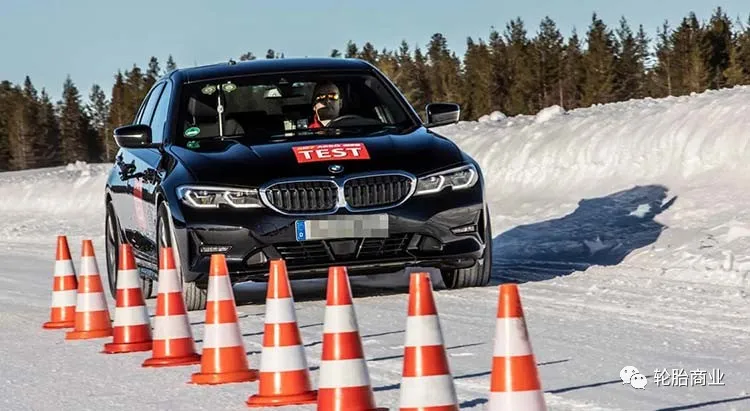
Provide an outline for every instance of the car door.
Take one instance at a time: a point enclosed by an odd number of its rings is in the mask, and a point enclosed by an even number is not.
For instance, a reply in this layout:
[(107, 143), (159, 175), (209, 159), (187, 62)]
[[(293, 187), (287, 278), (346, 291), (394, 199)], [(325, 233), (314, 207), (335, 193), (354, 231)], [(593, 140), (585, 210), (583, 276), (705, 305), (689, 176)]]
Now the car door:
[[(136, 181), (138, 192), (138, 201), (134, 203), (136, 219), (139, 229), (138, 253), (142, 253), (143, 258), (158, 265), (158, 243), (156, 238), (157, 220), (156, 195), (157, 189), (165, 174), (162, 151), (156, 148), (137, 150), (135, 161), (138, 176)], [(164, 135), (173, 89), (171, 80), (165, 80), (151, 119), (146, 123), (151, 127), (152, 143), (159, 144), (164, 143)]]
[[(121, 170), (126, 169), (128, 173), (124, 173), (121, 177), (129, 195), (129, 201), (124, 201), (122, 209), (127, 211), (120, 216), (120, 223), (127, 242), (133, 247), (136, 254), (140, 254), (146, 237), (146, 233), (149, 229), (146, 211), (144, 204), (144, 181), (143, 174), (145, 169), (143, 157), (148, 158), (152, 149), (137, 149), (123, 149), (116, 161)], [(150, 124), (157, 103), (165, 84), (161, 82), (154, 86), (146, 97), (133, 124)]]

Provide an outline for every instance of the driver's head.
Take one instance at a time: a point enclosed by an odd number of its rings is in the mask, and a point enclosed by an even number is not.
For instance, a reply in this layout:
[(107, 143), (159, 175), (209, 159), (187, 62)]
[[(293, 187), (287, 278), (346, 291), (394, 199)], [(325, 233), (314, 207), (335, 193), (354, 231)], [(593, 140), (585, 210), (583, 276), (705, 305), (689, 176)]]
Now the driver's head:
[(338, 87), (334, 84), (330, 82), (326, 82), (318, 85), (315, 89), (313, 96), (313, 108), (315, 112), (317, 112), (319, 120), (326, 121), (339, 117), (339, 113), (341, 108), (342, 102)]

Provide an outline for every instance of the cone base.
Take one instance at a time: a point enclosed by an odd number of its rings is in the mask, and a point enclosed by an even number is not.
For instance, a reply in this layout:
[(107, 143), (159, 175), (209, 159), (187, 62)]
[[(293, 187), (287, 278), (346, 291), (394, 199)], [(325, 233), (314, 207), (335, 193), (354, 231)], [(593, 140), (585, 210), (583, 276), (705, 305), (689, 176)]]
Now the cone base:
[(193, 373), (190, 383), (202, 385), (213, 385), (229, 383), (250, 382), (258, 381), (259, 375), (258, 370), (251, 369), (251, 370), (237, 372), (204, 374), (205, 373)]
[(256, 407), (279, 406), (296, 405), (300, 405), (317, 403), (317, 390), (316, 390), (306, 392), (297, 394), (285, 395), (263, 396), (258, 394), (250, 396), (246, 402), (247, 406), (252, 408)]
[(148, 359), (143, 362), (142, 367), (160, 367), (183, 366), (191, 365), (200, 364), (201, 360), (201, 355), (196, 353), (192, 355), (181, 357), (153, 357)]
[(109, 337), (113, 335), (113, 329), (105, 329), (103, 330), (77, 331), (71, 331), (65, 334), (65, 340), (74, 340), (95, 339), (100, 338)]
[(145, 342), (123, 343), (111, 343), (105, 344), (104, 348), (102, 353), (111, 354), (124, 353), (137, 352), (148, 351), (152, 349), (153, 344), (150, 340)]
[(42, 327), (45, 329), (53, 329), (74, 328), (75, 326), (75, 322), (76, 321), (73, 320), (69, 321), (57, 322), (51, 321), (44, 323)]

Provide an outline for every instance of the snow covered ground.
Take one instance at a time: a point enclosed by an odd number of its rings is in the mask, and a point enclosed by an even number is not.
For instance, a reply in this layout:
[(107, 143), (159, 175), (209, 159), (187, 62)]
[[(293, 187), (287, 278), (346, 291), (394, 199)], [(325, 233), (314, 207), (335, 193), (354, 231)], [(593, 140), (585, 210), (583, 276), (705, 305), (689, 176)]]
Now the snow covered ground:
[[(549, 410), (750, 410), (750, 161), (750, 88), (739, 88), (688, 97), (634, 101), (566, 112), (553, 107), (535, 116), (506, 118), (499, 113), (441, 129), (481, 163), (487, 180), (493, 221), (495, 264), (491, 287), (438, 292), (436, 296), (461, 409), (484, 410), (488, 394), (498, 283), (509, 280), (518, 281)], [(186, 384), (197, 366), (152, 370), (139, 367), (149, 353), (110, 356), (98, 353), (108, 339), (66, 342), (61, 332), (40, 329), (48, 314), (55, 235), (68, 234), (73, 253), (78, 256), (81, 238), (93, 238), (101, 266), (104, 270), (102, 189), (109, 166), (79, 164), (61, 168), (0, 174), (0, 334), (0, 410), (164, 410), (246, 409), (244, 399), (256, 392), (257, 383), (202, 387)], [(406, 290), (383, 294), (368, 287), (381, 279), (366, 279), (355, 284), (355, 307), (378, 405), (397, 409), (406, 317)], [(295, 283), (299, 320), (315, 385), (317, 378), (325, 303), (323, 282)], [(259, 366), (263, 321), (263, 289), (237, 286), (242, 331), (252, 367)], [(705, 371), (708, 375), (703, 385), (690, 380), (658, 387), (654, 376), (675, 372)], [(619, 380), (620, 369), (632, 364), (649, 379), (646, 388), (639, 391)], [(191, 312), (194, 334), (201, 347), (204, 312)], [(723, 374), (722, 385), (711, 385), (713, 372)]]

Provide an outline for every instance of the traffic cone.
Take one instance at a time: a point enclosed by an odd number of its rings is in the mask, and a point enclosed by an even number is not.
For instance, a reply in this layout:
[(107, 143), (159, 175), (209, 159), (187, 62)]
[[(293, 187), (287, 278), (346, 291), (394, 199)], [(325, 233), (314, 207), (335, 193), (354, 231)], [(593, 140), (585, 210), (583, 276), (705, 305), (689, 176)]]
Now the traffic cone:
[(499, 287), (499, 296), (495, 340), (492, 367), (488, 409), (492, 411), (522, 410), (535, 411), (546, 411), (546, 406), (534, 355), (529, 338), (517, 284), (504, 284)]
[(279, 259), (270, 261), (270, 271), (267, 292), (263, 346), (261, 355), (258, 393), (247, 398), (247, 406), (254, 407), (312, 404), (317, 402), (317, 392), (312, 389), (303, 343), (299, 331), (292, 292), (284, 260)]
[(418, 272), (410, 274), (410, 285), (402, 377), (400, 388), (400, 410), (441, 411), (458, 411), (459, 407), (457, 396), (444, 345), (444, 341), (438, 314), (433, 295), (433, 290), (430, 275), (426, 272)]
[(376, 407), (368, 370), (364, 356), (355, 310), (353, 305), (350, 284), (346, 267), (330, 267), (327, 286), (327, 302), (324, 322), (322, 352), (319, 375), (317, 411), (335, 410), (337, 411), (352, 410), (388, 411), (387, 408)]
[(57, 236), (56, 260), (54, 268), (53, 289), (50, 310), (50, 320), (42, 325), (44, 329), (50, 329), (73, 328), (75, 325), (75, 312), (77, 301), (77, 292), (78, 284), (74, 266), (72, 261), (66, 236)]
[(65, 340), (93, 339), (113, 336), (113, 331), (109, 311), (94, 251), (92, 240), (83, 240), (80, 275), (78, 280), (77, 301), (74, 330), (66, 333)]
[(202, 357), (197, 353), (183, 297), (182, 284), (177, 271), (172, 247), (167, 247), (160, 248), (158, 291), (154, 321), (152, 357), (145, 360), (141, 366), (146, 367), (157, 367), (180, 366), (199, 364)]
[(239, 326), (232, 286), (228, 274), (225, 256), (221, 254), (212, 254), (210, 262), (210, 266), (204, 337), (201, 366), (201, 371), (192, 375), (192, 384), (218, 384), (256, 381), (258, 377), (258, 369), (249, 369), (248, 360)]
[(105, 344), (103, 352), (108, 354), (147, 351), (152, 349), (151, 325), (149, 319), (149, 314), (142, 293), (139, 276), (136, 266), (132, 246), (128, 244), (122, 244), (120, 248), (118, 268), (115, 317), (113, 333), (114, 337), (111, 343)]

